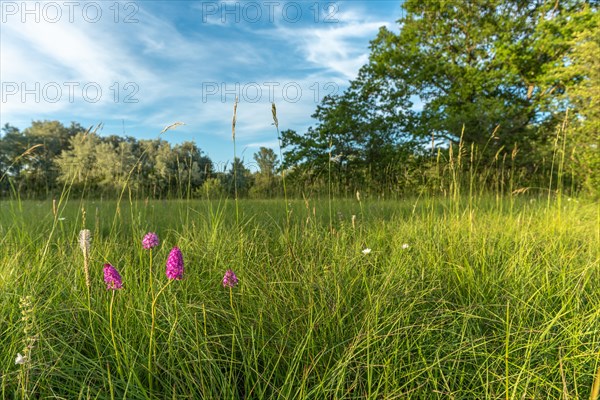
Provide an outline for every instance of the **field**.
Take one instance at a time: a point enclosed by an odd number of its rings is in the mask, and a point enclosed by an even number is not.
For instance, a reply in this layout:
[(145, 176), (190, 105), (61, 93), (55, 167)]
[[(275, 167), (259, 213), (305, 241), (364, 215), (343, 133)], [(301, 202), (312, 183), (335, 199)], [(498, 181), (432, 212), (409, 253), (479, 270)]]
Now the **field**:
[[(252, 399), (406, 399), (563, 399), (590, 398), (600, 380), (600, 244), (598, 203), (557, 196), (481, 197), (473, 198), (415, 198), (396, 201), (368, 199), (325, 200), (271, 200), (114, 201), (73, 200), (60, 202), (0, 201), (0, 392), (3, 399)], [(182, 280), (168, 280), (164, 264), (173, 246), (181, 248), (185, 267)], [(103, 274), (103, 264), (110, 263), (122, 274), (123, 290), (107, 290)], [(84, 228), (91, 230), (88, 289), (78, 234)], [(161, 245), (149, 251), (141, 246), (146, 232), (157, 232)], [(224, 288), (221, 281), (227, 269), (233, 269), (240, 284)]]

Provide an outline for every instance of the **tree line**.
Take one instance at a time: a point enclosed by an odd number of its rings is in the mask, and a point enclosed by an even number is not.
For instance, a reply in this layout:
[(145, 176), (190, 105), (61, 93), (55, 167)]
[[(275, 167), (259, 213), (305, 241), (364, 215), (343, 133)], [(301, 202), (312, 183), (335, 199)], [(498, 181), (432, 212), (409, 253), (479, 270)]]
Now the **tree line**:
[(74, 122), (67, 127), (57, 121), (34, 121), (31, 126), (21, 131), (7, 123), (2, 129), (3, 133), (0, 142), (0, 190), (5, 197), (15, 193), (25, 197), (43, 197), (56, 196), (66, 188), (73, 193), (112, 197), (118, 195), (124, 190), (132, 191), (136, 196), (155, 198), (219, 197), (233, 195), (236, 189), (239, 196), (268, 197), (275, 196), (279, 178), (277, 172), (279, 161), (273, 150), (262, 147), (253, 156), (258, 168), (257, 172), (251, 172), (239, 157), (218, 172), (213, 162), (194, 142), (188, 141), (173, 145), (161, 139), (149, 140), (139, 140), (133, 137), (112, 135), (104, 137), (97, 134), (96, 130), (86, 129)]
[(115, 193), (127, 186), (141, 195), (150, 197), (234, 195), (261, 197), (282, 196), (282, 181), (285, 176), (289, 194), (299, 196), (322, 193), (352, 196), (357, 190), (379, 196), (391, 196), (419, 192), (444, 192), (459, 179), (483, 189), (520, 190), (531, 188), (585, 192), (600, 195), (600, 152), (598, 148), (600, 125), (600, 32), (597, 0), (407, 0), (402, 3), (403, 13), (395, 28), (382, 27), (371, 43), (369, 59), (342, 94), (324, 97), (313, 115), (317, 123), (302, 134), (289, 129), (281, 131), (282, 161), (272, 149), (261, 148), (254, 156), (259, 171), (251, 173), (240, 159), (235, 159), (227, 169), (220, 172), (193, 142), (172, 145), (162, 140), (139, 140), (129, 137), (101, 137), (75, 123), (68, 127), (54, 121), (37, 121), (22, 132), (6, 124), (0, 143), (0, 190), (6, 194), (11, 190), (32, 195), (48, 195), (68, 184), (72, 189), (96, 193)]

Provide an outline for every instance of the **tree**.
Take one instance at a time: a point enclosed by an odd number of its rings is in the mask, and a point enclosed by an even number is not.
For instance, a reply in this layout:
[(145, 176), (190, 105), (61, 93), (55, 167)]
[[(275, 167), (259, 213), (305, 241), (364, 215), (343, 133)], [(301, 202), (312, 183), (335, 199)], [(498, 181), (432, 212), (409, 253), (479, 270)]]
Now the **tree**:
[(101, 179), (101, 174), (97, 167), (98, 155), (98, 147), (101, 142), (99, 136), (93, 132), (83, 133), (81, 132), (74, 135), (69, 141), (69, 148), (63, 151), (54, 161), (59, 173), (58, 181), (71, 187), (81, 190), (87, 189), (93, 191), (96, 189)]
[(196, 197), (204, 197), (208, 199), (218, 199), (225, 195), (225, 190), (223, 186), (222, 181), (218, 178), (207, 178), (203, 183), (202, 187), (198, 188), (195, 193)]
[(23, 168), (25, 160), (24, 155), (27, 150), (27, 144), (25, 136), (15, 127), (7, 123), (2, 129), (3, 134), (0, 138), (0, 193), (7, 192), (10, 186), (9, 179), (18, 188), (20, 179), (20, 175)]
[[(515, 163), (532, 169), (551, 153), (554, 134), (567, 108), (574, 106), (574, 97), (568, 94), (570, 88), (593, 79), (589, 72), (575, 70), (577, 59), (576, 42), (589, 43), (579, 51), (591, 54), (592, 39), (580, 39), (583, 32), (597, 32), (596, 6), (582, 0), (547, 1), (543, 0), (407, 0), (402, 4), (406, 13), (398, 22), (398, 33), (383, 27), (372, 42), (369, 60), (342, 95), (325, 97), (313, 116), (319, 121), (303, 135), (290, 131), (283, 131), (283, 143), (286, 149), (285, 160), (295, 166), (298, 173), (318, 177), (328, 173), (341, 186), (384, 182), (389, 175), (390, 166), (404, 162), (413, 156), (421, 157), (429, 145), (447, 148), (460, 141), (467, 147), (472, 145), (478, 148), (483, 159), (490, 159), (504, 149), (520, 156)], [(553, 73), (558, 68), (570, 73)], [(591, 122), (594, 118), (583, 117)]]
[[(501, 146), (511, 147), (518, 143), (523, 153), (536, 150), (535, 143), (545, 143), (556, 124), (555, 115), (565, 111), (567, 104), (555, 102), (568, 83), (563, 80), (550, 79), (547, 72), (559, 65), (568, 68), (570, 61), (566, 57), (571, 49), (574, 36), (586, 29), (583, 18), (577, 17), (588, 5), (584, 0), (568, 0), (559, 2), (510, 0), (460, 0), (438, 1), (407, 0), (403, 5), (407, 15), (398, 21), (402, 29), (396, 34), (383, 27), (372, 44), (369, 62), (362, 70), (359, 79), (365, 92), (387, 108), (398, 106), (404, 107), (411, 98), (422, 104), (422, 110), (413, 110), (408, 113), (412, 119), (411, 134), (426, 141), (431, 136), (451, 141), (461, 140), (484, 147), (488, 144), (493, 155)], [(569, 20), (569, 28), (560, 29)], [(548, 104), (555, 104), (550, 113)], [(490, 142), (491, 133), (495, 132), (494, 139)]]
[(23, 133), (27, 143), (27, 148), (34, 148), (27, 156), (24, 160), (23, 167), (20, 172), (28, 189), (36, 193), (48, 195), (55, 189), (59, 173), (54, 162), (56, 158), (64, 150), (69, 148), (71, 138), (78, 133), (86, 131), (79, 124), (73, 123), (67, 128), (58, 121), (33, 121), (31, 126), (25, 129)]
[(142, 140), (138, 141), (139, 153), (138, 157), (139, 161), (136, 173), (138, 176), (137, 181), (140, 181), (140, 188), (144, 196), (160, 197), (162, 188), (160, 184), (161, 176), (157, 168), (157, 158), (160, 148), (168, 144), (160, 139), (157, 140)]
[(202, 151), (196, 146), (194, 142), (185, 142), (174, 147), (173, 151), (177, 160), (178, 182), (182, 193), (184, 187), (188, 197), (197, 188), (202, 186), (203, 182), (210, 176), (213, 171), (212, 161), (207, 157), (202, 155)]
[(96, 164), (97, 172), (100, 177), (99, 185), (103, 190), (108, 192), (119, 193), (125, 185), (137, 190), (137, 183), (133, 174), (134, 169), (137, 163), (137, 159), (133, 151), (133, 147), (132, 143), (124, 140), (113, 140), (114, 136), (103, 140), (96, 146), (97, 159)]
[[(288, 130), (282, 132), (282, 144), (285, 149), (284, 156), (287, 168), (295, 166), (291, 179), (313, 182), (324, 180), (334, 183), (336, 191), (348, 194), (354, 193), (357, 189), (380, 188), (388, 183), (390, 175), (390, 168), (395, 168), (415, 150), (416, 143), (406, 133), (401, 124), (392, 124), (391, 114), (377, 108), (371, 99), (363, 95), (357, 83), (353, 82), (348, 90), (340, 95), (325, 97), (312, 117), (318, 120), (316, 127), (310, 127), (304, 135)], [(392, 120), (404, 122), (403, 117), (397, 113)]]
[(18, 158), (27, 150), (26, 145), (26, 139), (19, 129), (6, 123), (2, 129), (3, 134), (0, 138), (0, 176), (8, 175), (13, 176), (18, 176), (23, 166), (23, 161)]
[(279, 164), (278, 158), (276, 154), (272, 149), (264, 147), (260, 147), (259, 151), (254, 154), (253, 157), (257, 164), (259, 171), (254, 174), (254, 184), (252, 187), (250, 192), (252, 196), (259, 197), (273, 197), (277, 192), (278, 178), (276, 175)]
[(223, 185), (230, 196), (244, 197), (248, 195), (250, 189), (253, 183), (251, 172), (245, 167), (242, 160), (237, 157), (235, 157), (230, 169), (223, 177), (224, 180)]
[[(546, 21), (539, 29), (547, 32), (546, 37), (558, 36), (570, 39), (562, 45), (567, 47), (564, 57), (564, 62), (554, 64), (545, 71), (543, 85), (559, 89), (559, 94), (547, 102), (546, 108), (556, 119), (557, 124), (565, 124), (566, 129), (559, 144), (570, 165), (570, 172), (587, 192), (600, 196), (600, 153), (599, 149), (600, 129), (600, 65), (599, 61), (600, 47), (600, 20), (596, 10), (591, 5), (587, 5), (567, 14)], [(549, 47), (554, 46), (554, 40), (545, 45)], [(569, 116), (564, 110), (569, 107)]]
[(213, 162), (192, 142), (185, 142), (173, 146), (162, 140), (138, 140), (133, 137), (113, 135), (102, 137), (97, 134), (97, 130), (84, 130), (80, 124), (74, 122), (67, 128), (57, 121), (35, 121), (23, 132), (7, 123), (2, 130), (3, 134), (0, 138), (0, 194), (7, 194), (11, 185), (22, 195), (37, 196), (50, 194), (62, 189), (59, 185), (94, 195), (102, 194), (112, 196), (126, 189), (142, 196), (163, 197), (172, 195), (189, 196), (213, 175)]
[(276, 170), (279, 164), (278, 157), (272, 149), (264, 147), (260, 147), (258, 152), (253, 155), (253, 157), (257, 164), (259, 168), (260, 174), (266, 177), (272, 177), (276, 174)]

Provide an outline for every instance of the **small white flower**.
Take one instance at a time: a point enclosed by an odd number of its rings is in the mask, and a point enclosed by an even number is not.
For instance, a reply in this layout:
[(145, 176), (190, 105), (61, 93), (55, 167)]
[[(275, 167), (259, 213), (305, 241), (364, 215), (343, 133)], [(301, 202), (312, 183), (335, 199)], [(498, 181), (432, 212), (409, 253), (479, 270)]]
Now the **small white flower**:
[(59, 220), (57, 221), (63, 221), (67, 219), (65, 217), (61, 217), (57, 219)]
[(401, 245), (402, 249), (407, 249), (411, 246), (409, 244), (405, 243)]
[(19, 352), (15, 360), (15, 364), (18, 365), (24, 364), (26, 362), (26, 358), (22, 355)]
[(366, 249), (362, 250), (362, 253), (366, 255), (371, 253), (371, 249), (369, 248), (365, 248)]
[(343, 155), (341, 154), (339, 154), (331, 158), (331, 162), (335, 163), (339, 163), (341, 160)]

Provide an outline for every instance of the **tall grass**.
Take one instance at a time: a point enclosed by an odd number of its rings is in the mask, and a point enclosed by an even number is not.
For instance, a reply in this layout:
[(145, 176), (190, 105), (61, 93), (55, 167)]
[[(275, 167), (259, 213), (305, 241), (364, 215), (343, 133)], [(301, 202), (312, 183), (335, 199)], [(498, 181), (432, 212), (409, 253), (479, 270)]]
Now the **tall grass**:
[[(54, 218), (51, 202), (2, 202), (0, 218), (0, 358), (3, 398), (360, 398), (589, 398), (600, 363), (600, 283), (597, 204), (573, 201), (548, 205), (545, 197), (516, 197), (509, 208), (493, 196), (465, 197), (447, 199), (420, 197), (400, 202), (357, 200), (333, 201), (315, 201), (239, 201), (239, 226), (234, 205), (228, 202), (190, 201), (166, 202), (62, 201)], [(153, 310), (148, 269), (149, 255), (141, 246), (141, 237), (150, 230), (159, 232), (162, 242), (154, 251), (153, 278), (164, 290), (155, 303), (154, 352), (148, 355)], [(94, 233), (90, 255), (90, 306), (77, 236), (81, 227), (82, 207), (97, 214), (85, 224)], [(186, 266), (185, 279), (165, 286), (164, 261), (174, 244), (183, 250)], [(106, 291), (101, 276), (103, 262), (113, 263), (123, 275), (125, 289), (115, 293)], [(230, 292), (219, 284), (227, 268), (233, 268), (241, 283)], [(28, 337), (37, 338), (26, 364), (13, 364)], [(20, 303), (27, 297), (31, 303), (28, 321), (23, 321)], [(150, 396), (148, 359), (153, 353), (152, 391)], [(371, 247), (371, 254), (361, 254), (363, 247)], [(353, 229), (350, 216), (358, 216)]]

